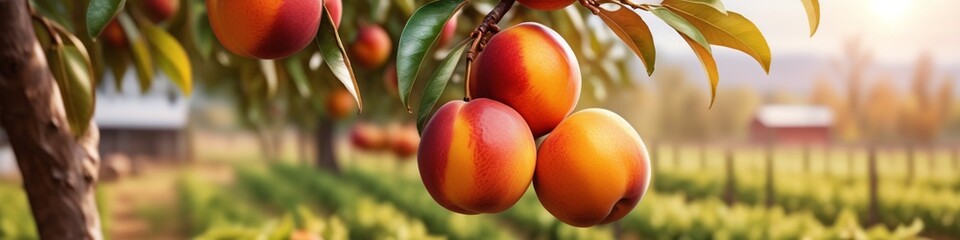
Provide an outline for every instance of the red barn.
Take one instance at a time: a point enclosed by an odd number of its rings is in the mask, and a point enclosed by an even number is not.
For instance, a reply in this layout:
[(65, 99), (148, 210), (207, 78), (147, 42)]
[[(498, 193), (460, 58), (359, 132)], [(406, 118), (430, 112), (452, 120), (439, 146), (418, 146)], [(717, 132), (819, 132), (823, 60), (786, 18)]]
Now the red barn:
[(750, 140), (757, 143), (801, 144), (825, 144), (829, 142), (832, 136), (831, 129), (834, 120), (832, 111), (828, 108), (824, 106), (810, 105), (767, 105), (759, 108), (755, 117), (751, 123), (750, 130)]

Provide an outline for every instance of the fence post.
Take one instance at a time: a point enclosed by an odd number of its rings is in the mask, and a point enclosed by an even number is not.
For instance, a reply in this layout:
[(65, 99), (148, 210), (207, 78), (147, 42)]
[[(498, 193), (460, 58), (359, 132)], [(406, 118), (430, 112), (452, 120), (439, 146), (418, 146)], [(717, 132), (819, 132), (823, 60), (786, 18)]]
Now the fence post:
[(736, 189), (736, 179), (734, 162), (734, 158), (733, 147), (725, 151), (725, 155), (726, 181), (725, 196), (724, 198), (727, 205), (730, 206), (734, 205), (735, 201)]
[(871, 226), (879, 222), (878, 190), (878, 180), (876, 152), (877, 150), (875, 145), (871, 144), (868, 151), (868, 168), (869, 194), (869, 209), (868, 226)]
[(774, 196), (775, 190), (774, 184), (775, 184), (774, 176), (773, 172), (774, 168), (774, 154), (775, 149), (772, 144), (766, 144), (766, 170), (765, 168), (766, 176), (766, 206), (769, 208), (773, 207), (775, 202)]

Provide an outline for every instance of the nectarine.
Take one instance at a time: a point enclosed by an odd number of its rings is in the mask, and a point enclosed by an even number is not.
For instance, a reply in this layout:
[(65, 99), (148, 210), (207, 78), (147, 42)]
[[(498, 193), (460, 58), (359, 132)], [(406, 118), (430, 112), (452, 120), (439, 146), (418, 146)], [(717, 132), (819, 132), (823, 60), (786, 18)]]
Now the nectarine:
[(502, 103), (487, 99), (474, 99), (469, 102), (453, 101), (443, 105), (431, 119), (423, 130), (418, 155), (418, 164), (422, 181), (430, 194), (440, 205), (452, 211), (464, 214), (493, 213), (504, 211), (517, 202), (529, 186), (536, 163), (536, 148), (534, 140), (526, 124), (518, 113)]
[(410, 158), (416, 154), (419, 146), (420, 137), (415, 126), (410, 124), (400, 126), (397, 130), (391, 133), (391, 147), (395, 155), (403, 159)]
[(152, 22), (157, 23), (166, 21), (172, 18), (179, 11), (180, 5), (180, 0), (145, 0), (141, 6), (143, 11)]
[(375, 125), (358, 121), (352, 128), (350, 132), (350, 140), (353, 146), (358, 149), (370, 151), (383, 149), (386, 145), (387, 137), (382, 129)]
[(556, 10), (561, 9), (570, 5), (577, 0), (516, 0), (521, 4), (529, 8), (540, 10)]
[(209, 20), (215, 36), (226, 49), (241, 56), (264, 59), (273, 59), (287, 57), (301, 50), (313, 41), (319, 26), (321, 14), (321, 0), (208, 0), (207, 4)]
[(118, 20), (115, 19), (108, 23), (101, 34), (100, 38), (102, 38), (106, 44), (110, 46), (111, 49), (126, 49), (128, 46), (128, 41), (126, 37), (125, 33), (121, 25), (119, 24)]
[(534, 137), (539, 137), (549, 132), (573, 110), (579, 99), (581, 84), (581, 74), (576, 57), (566, 42), (554, 31), (538, 23), (522, 23), (494, 35), (473, 64), (469, 88), (472, 97), (489, 98), (503, 103), (513, 108), (522, 115), (533, 132)]
[(377, 25), (363, 25), (358, 29), (358, 33), (355, 40), (350, 48), (350, 52), (356, 61), (357, 64), (365, 68), (376, 68), (381, 66), (387, 61), (392, 50), (392, 44), (391, 39), (387, 32), (381, 27)]
[(443, 47), (450, 42), (454, 36), (457, 26), (457, 20), (458, 16), (456, 14), (450, 18), (445, 24), (441, 31), (441, 32), (437, 41), (437, 46)]
[(608, 223), (618, 220), (630, 212), (644, 195), (648, 187), (650, 176), (650, 165), (646, 148), (638, 133), (620, 116), (607, 110), (597, 109), (588, 109), (573, 114), (567, 118), (541, 143), (538, 153), (534, 187), (538, 197), (544, 208), (561, 221), (574, 226), (584, 227)]
[(334, 25), (336, 26), (340, 26), (342, 15), (342, 0), (324, 0), (325, 6), (329, 9), (327, 9), (330, 13), (333, 20)]
[(326, 108), (328, 115), (332, 118), (336, 119), (340, 119), (345, 117), (349, 115), (356, 107), (353, 96), (347, 91), (342, 89), (337, 89), (339, 90), (334, 90), (329, 93), (326, 100)]

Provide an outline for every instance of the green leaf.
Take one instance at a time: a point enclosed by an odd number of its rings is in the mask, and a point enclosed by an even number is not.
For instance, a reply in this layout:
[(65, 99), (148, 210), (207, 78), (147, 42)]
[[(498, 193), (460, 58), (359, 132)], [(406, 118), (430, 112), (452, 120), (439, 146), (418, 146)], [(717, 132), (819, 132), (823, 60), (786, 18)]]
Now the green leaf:
[(440, 63), (428, 81), (421, 100), (418, 112), (417, 125), (418, 129), (421, 133), (433, 108), (443, 93), (444, 89), (459, 63), (466, 48), (473, 40), (473, 38), (468, 38), (460, 43), (452, 49), (446, 57)]
[(86, 14), (86, 19), (87, 31), (90, 37), (94, 39), (99, 36), (108, 23), (119, 14), (125, 3), (127, 0), (91, 0), (89, 3)]
[(141, 92), (145, 92), (149, 90), (152, 84), (154, 74), (154, 70), (151, 55), (148, 44), (145, 39), (141, 34), (133, 20), (127, 13), (121, 13), (118, 18), (126, 36), (131, 50), (137, 75), (140, 85)]
[(204, 59), (209, 59), (211, 53), (212, 53), (214, 45), (214, 40), (213, 31), (210, 24), (204, 4), (200, 3), (196, 3), (192, 8), (195, 12), (194, 17), (194, 27), (191, 28), (194, 43), (197, 50)]
[[(718, 11), (724, 14), (727, 14), (727, 10), (725, 8), (721, 0), (679, 0), (682, 1), (707, 6), (713, 8)], [(667, 4), (667, 0), (662, 3)]]
[(189, 58), (180, 43), (171, 35), (164, 30), (149, 23), (145, 22), (142, 29), (145, 37), (148, 39), (153, 51), (155, 60), (157, 61), (160, 68), (170, 79), (174, 84), (178, 86), (185, 95), (190, 95), (192, 91), (192, 71)]
[(611, 11), (601, 8), (598, 15), (615, 34), (639, 57), (646, 67), (648, 75), (652, 75), (655, 69), (656, 53), (653, 36), (648, 26), (641, 17), (632, 10), (621, 6), (618, 10)]
[(278, 88), (278, 72), (276, 68), (276, 62), (273, 60), (266, 59), (258, 60), (260, 68), (266, 84), (267, 90), (267, 97), (271, 98), (275, 96)]
[(766, 40), (762, 33), (750, 20), (739, 14), (731, 11), (726, 14), (722, 14), (707, 6), (698, 4), (693, 4), (680, 0), (665, 0), (664, 6), (685, 19), (696, 27), (701, 32), (708, 42), (712, 44), (731, 48), (745, 53), (751, 56), (760, 64), (764, 71), (769, 72), (771, 60), (771, 52)]
[(401, 34), (398, 46), (397, 69), (399, 95), (401, 99), (401, 103), (410, 111), (409, 100), (415, 81), (426, 54), (435, 43), (445, 23), (460, 9), (465, 5), (466, 0), (439, 0), (427, 4), (417, 10), (410, 18), (406, 24)]
[(657, 16), (683, 36), (690, 38), (690, 40), (700, 45), (709, 52), (711, 51), (709, 44), (705, 37), (702, 34), (695, 26), (669, 9), (662, 7), (654, 6), (650, 8), (650, 12)]
[(358, 109), (362, 110), (362, 101), (358, 86), (357, 81), (338, 32), (330, 13), (325, 7), (316, 39), (318, 47), (326, 64), (349, 92), (353, 95), (358, 105)]
[(89, 61), (85, 58), (80, 46), (66, 45), (58, 45), (52, 50), (48, 52), (49, 67), (56, 80), (67, 117), (73, 135), (78, 138), (84, 135), (89, 127), (93, 115), (95, 103), (95, 99), (92, 87), (92, 72), (90, 72), (91, 67)]
[(716, 98), (716, 92), (719, 81), (719, 75), (717, 66), (714, 58), (709, 50), (704, 47), (687, 36), (683, 35), (684, 40), (688, 43), (701, 62), (702, 66), (707, 73), (711, 91), (711, 96), (710, 107), (712, 108)]
[(294, 84), (294, 86), (302, 98), (307, 98), (311, 96), (311, 92), (308, 80), (305, 71), (301, 62), (299, 58), (291, 58), (285, 60), (285, 66), (288, 73)]
[(800, 0), (803, 2), (808, 18), (810, 29), (810, 36), (812, 37), (817, 31), (819, 26), (820, 20), (820, 8), (818, 0)]

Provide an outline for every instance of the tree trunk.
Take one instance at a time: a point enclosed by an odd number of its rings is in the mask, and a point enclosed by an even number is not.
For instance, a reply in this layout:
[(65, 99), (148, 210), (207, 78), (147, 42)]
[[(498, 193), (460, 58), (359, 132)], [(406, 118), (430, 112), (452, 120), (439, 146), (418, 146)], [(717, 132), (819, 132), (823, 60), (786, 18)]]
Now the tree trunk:
[(724, 200), (728, 206), (732, 206), (735, 202), (736, 188), (736, 180), (734, 160), (734, 154), (732, 148), (726, 151), (725, 158), (726, 180), (726, 184)]
[(875, 145), (871, 145), (868, 151), (868, 168), (869, 194), (869, 205), (868, 226), (871, 226), (875, 224), (879, 223), (878, 189), (878, 180), (876, 152), (877, 150)]
[(3, 32), (0, 36), (0, 123), (7, 132), (23, 178), (24, 185), (40, 238), (45, 239), (103, 239), (95, 200), (94, 187), (97, 180), (100, 159), (97, 147), (99, 141), (98, 128), (92, 123), (86, 134), (77, 140), (71, 133), (56, 83), (47, 65), (45, 57), (35, 36), (26, 0), (0, 0), (0, 28)]
[(317, 130), (315, 138), (317, 160), (316, 162), (318, 167), (339, 173), (340, 169), (338, 162), (336, 160), (336, 156), (334, 144), (334, 120), (323, 118), (321, 117), (317, 125)]
[(765, 171), (766, 179), (766, 206), (769, 208), (773, 208), (775, 201), (775, 190), (774, 167), (775, 148), (771, 145), (766, 146), (766, 156), (765, 154), (766, 162), (766, 167)]

